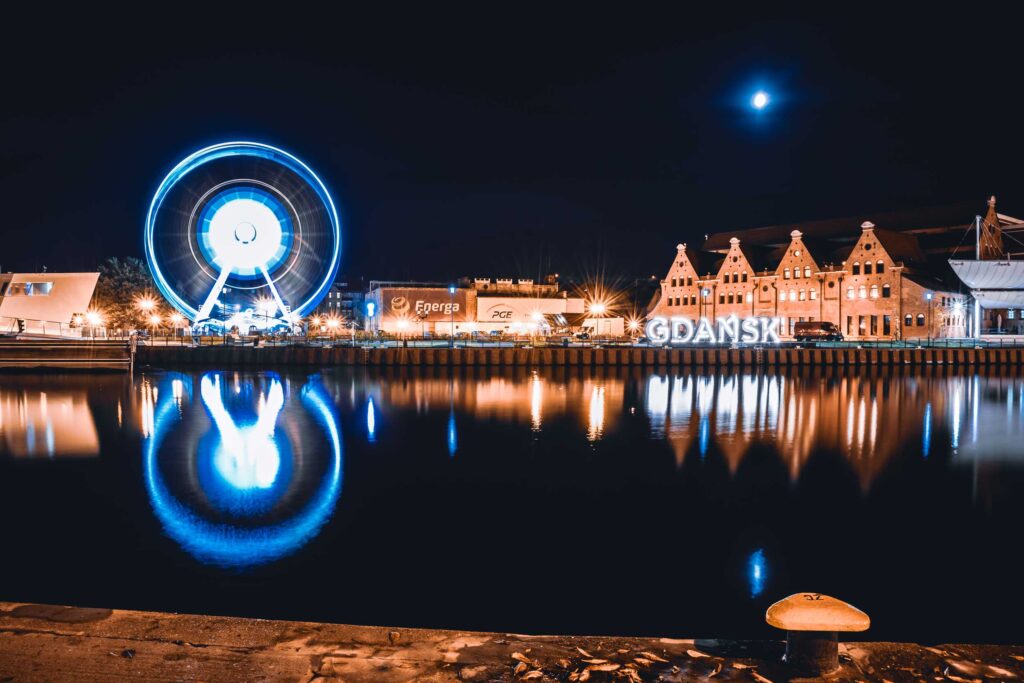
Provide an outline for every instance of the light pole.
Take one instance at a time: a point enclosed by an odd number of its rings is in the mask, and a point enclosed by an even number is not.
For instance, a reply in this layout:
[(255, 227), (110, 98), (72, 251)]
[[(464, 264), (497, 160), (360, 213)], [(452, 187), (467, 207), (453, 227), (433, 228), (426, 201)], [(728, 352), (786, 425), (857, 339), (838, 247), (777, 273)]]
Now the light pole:
[(929, 345), (931, 341), (932, 325), (932, 306), (933, 296), (934, 296), (932, 292), (927, 292), (925, 297), (928, 302), (928, 324), (927, 337)]
[(702, 296), (702, 313), (701, 318), (706, 318), (707, 317), (706, 313), (707, 301), (710, 295), (710, 289), (706, 288), (702, 288), (701, 294)]
[(456, 286), (453, 284), (448, 287), (450, 298), (451, 331), (450, 340), (450, 348), (454, 348), (455, 321), (454, 310), (454, 297), (456, 290)]

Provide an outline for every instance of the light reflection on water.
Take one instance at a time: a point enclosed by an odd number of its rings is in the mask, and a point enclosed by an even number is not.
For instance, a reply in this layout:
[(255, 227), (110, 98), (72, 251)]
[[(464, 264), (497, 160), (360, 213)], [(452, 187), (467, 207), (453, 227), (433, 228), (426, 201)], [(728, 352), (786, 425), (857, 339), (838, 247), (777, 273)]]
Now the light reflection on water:
[[(393, 369), (333, 368), (308, 371), (148, 372), (130, 378), (0, 377), (0, 447), (9, 465), (7, 514), (46, 499), (58, 521), (38, 534), (48, 541), (20, 556), (42, 558), (18, 574), (23, 583), (55, 563), (44, 550), (77, 543), (60, 515), (95, 514), (88, 531), (104, 538), (127, 517), (141, 546), (109, 560), (114, 572), (139, 554), (152, 565), (171, 556), (183, 570), (181, 596), (212, 575), (226, 577), (216, 590), (244, 592), (233, 583), (251, 575), (282, 591), (263, 598), (289, 604), (288, 592), (308, 590), (307, 601), (283, 616), (372, 621), (375, 592), (404, 591), (401, 598), (425, 611), (394, 614), (394, 622), (415, 622), (419, 613), (440, 613), (428, 600), (462, 590), (465, 561), (492, 568), (508, 560), (507, 518), (527, 529), (511, 534), (539, 557), (560, 558), (574, 547), (651, 549), (666, 556), (663, 564), (589, 566), (584, 578), (572, 562), (532, 572), (519, 565), (494, 583), (529, 587), (509, 597), (506, 612), (537, 595), (533, 613), (517, 626), (529, 630), (582, 630), (608, 612), (589, 613), (585, 600), (557, 613), (544, 628), (529, 620), (554, 598), (544, 586), (582, 582), (580, 596), (650, 580), (670, 598), (712, 620), (723, 593), (752, 605), (831, 580), (855, 605), (875, 565), (862, 559), (880, 557), (885, 571), (919, 572), (938, 586), (951, 577), (932, 570), (928, 551), (945, 540), (1005, 533), (1019, 504), (1020, 478), (1013, 474), (1024, 461), (1024, 380), (1017, 370), (973, 374), (941, 368), (923, 372), (794, 370), (784, 373), (647, 372), (634, 369)], [(501, 609), (485, 601), (462, 604), (447, 626), (501, 629), (517, 624), (487, 620)], [(362, 589), (337, 600), (371, 611), (316, 614), (312, 607), (346, 580)], [(68, 473), (61, 497), (47, 498), (62, 462), (92, 470)], [(606, 622), (607, 632), (636, 632), (649, 622), (638, 612), (634, 621)], [(839, 527), (859, 551), (815, 540), (835, 535)], [(126, 503), (106, 517), (96, 491)], [(482, 574), (476, 595), (491, 596), (490, 574)], [(198, 608), (217, 612), (219, 596), (211, 593)], [(977, 618), (966, 590), (963, 624)], [(418, 571), (395, 574), (413, 553)], [(557, 621), (569, 613), (586, 614), (587, 623)], [(75, 595), (53, 594), (53, 602), (75, 603)], [(21, 477), (31, 472), (52, 472), (52, 479)], [(224, 612), (263, 613), (227, 605)]]

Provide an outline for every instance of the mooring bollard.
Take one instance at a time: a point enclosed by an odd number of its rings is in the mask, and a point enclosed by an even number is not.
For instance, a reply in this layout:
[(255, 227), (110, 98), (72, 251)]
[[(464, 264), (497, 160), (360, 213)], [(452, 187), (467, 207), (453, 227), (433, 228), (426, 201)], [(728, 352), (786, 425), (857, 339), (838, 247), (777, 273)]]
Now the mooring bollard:
[(827, 673), (839, 669), (838, 652), (838, 632), (858, 632), (867, 630), (871, 624), (868, 615), (853, 606), (832, 597), (816, 593), (798, 593), (790, 596), (770, 606), (766, 613), (766, 620), (769, 625), (786, 631), (787, 636), (784, 660), (787, 664), (805, 673)]

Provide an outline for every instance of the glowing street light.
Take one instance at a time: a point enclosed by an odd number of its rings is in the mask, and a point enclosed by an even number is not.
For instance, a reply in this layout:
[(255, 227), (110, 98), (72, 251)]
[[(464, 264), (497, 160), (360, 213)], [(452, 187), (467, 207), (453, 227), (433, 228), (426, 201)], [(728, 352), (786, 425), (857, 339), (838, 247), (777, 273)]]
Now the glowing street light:
[(88, 311), (85, 315), (85, 319), (88, 324), (93, 327), (99, 327), (102, 323), (102, 314), (97, 311)]
[(595, 315), (601, 316), (605, 314), (607, 310), (607, 306), (602, 302), (593, 302), (590, 306), (590, 312)]
[(753, 96), (751, 100), (751, 105), (758, 110), (762, 110), (770, 103), (770, 97), (765, 91), (758, 91)]
[(146, 313), (148, 313), (154, 310), (156, 306), (156, 302), (153, 298), (148, 296), (144, 296), (137, 300), (136, 304), (139, 309)]

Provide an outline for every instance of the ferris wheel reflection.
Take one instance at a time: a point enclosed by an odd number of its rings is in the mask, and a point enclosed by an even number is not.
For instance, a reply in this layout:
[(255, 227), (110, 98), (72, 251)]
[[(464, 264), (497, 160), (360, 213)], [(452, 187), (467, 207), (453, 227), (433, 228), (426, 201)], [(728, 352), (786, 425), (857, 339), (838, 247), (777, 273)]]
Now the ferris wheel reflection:
[(198, 377), (198, 401), (193, 400), (195, 379), (183, 373), (169, 373), (160, 381), (166, 388), (155, 392), (159, 399), (153, 410), (152, 429), (145, 441), (143, 473), (151, 505), (166, 534), (201, 563), (239, 570), (268, 563), (292, 554), (316, 536), (335, 508), (342, 485), (342, 450), (339, 424), (327, 394), (316, 376), (294, 391), (272, 371), (230, 380), (228, 373), (208, 372)]

